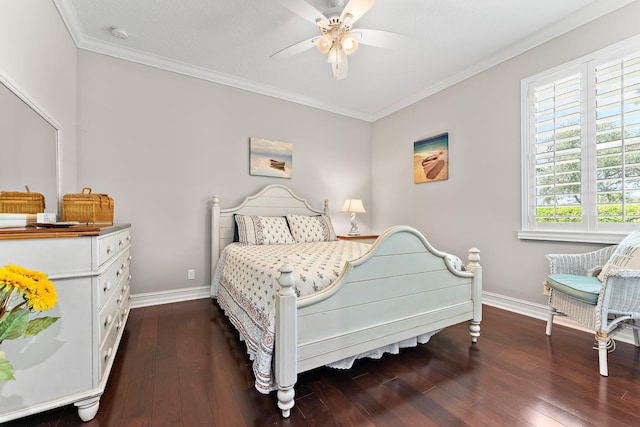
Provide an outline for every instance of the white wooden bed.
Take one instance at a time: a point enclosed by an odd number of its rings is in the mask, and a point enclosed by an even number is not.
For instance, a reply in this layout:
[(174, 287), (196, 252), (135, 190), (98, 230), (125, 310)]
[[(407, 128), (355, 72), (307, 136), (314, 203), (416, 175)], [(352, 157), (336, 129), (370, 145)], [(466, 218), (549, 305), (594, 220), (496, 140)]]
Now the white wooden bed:
[[(274, 372), (279, 407), (284, 417), (288, 417), (294, 404), (294, 387), (299, 373), (400, 341), (436, 331), (468, 320), (471, 340), (475, 344), (480, 333), (482, 278), (478, 248), (470, 249), (466, 271), (456, 270), (445, 253), (434, 249), (422, 234), (409, 226), (394, 226), (382, 233), (365, 254), (345, 265), (335, 281), (319, 292), (308, 296), (297, 297), (293, 289), (294, 280), (291, 266), (285, 264), (280, 268), (279, 289), (276, 297)], [(218, 197), (214, 195), (212, 213), (212, 279), (223, 248), (234, 240), (235, 215), (282, 216), (289, 214), (306, 215), (328, 214), (328, 204), (325, 200), (324, 210), (315, 209), (285, 186), (271, 185), (256, 194), (248, 197), (238, 206), (222, 210)]]

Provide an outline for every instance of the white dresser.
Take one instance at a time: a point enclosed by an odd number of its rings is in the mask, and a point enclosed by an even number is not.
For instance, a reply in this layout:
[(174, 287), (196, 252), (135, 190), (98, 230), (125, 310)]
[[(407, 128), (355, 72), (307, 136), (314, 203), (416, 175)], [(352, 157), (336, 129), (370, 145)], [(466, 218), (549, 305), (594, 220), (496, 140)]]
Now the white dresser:
[(87, 421), (95, 416), (123, 333), (130, 309), (130, 252), (131, 244), (130, 225), (117, 225), (104, 228), (89, 227), (53, 230), (27, 230), (14, 234), (0, 233), (0, 266), (11, 263), (48, 274), (58, 292), (58, 305), (42, 315), (61, 316), (58, 321), (35, 337), (3, 342), (0, 346), (14, 367), (16, 380), (0, 382), (0, 423), (72, 403), (76, 405), (81, 419)]

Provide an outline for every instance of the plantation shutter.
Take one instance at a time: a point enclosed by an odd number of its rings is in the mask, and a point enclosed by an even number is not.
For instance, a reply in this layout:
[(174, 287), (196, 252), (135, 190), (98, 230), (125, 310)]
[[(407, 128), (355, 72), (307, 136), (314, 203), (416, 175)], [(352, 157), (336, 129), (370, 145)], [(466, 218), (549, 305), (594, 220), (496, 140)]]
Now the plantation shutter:
[(595, 70), (596, 126), (596, 178), (597, 222), (640, 222), (640, 54), (597, 66)]
[(533, 132), (535, 140), (535, 212), (536, 222), (582, 222), (581, 155), (581, 99), (581, 74), (574, 74), (563, 79), (534, 88), (533, 93), (534, 105)]

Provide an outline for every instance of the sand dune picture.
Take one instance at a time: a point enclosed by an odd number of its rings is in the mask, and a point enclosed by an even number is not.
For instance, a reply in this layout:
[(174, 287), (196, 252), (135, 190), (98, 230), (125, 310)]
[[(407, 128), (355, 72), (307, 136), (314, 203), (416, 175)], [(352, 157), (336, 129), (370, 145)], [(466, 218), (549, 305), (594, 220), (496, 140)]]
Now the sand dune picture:
[(431, 138), (421, 140), (414, 142), (413, 168), (414, 170), (414, 183), (418, 183), (443, 180), (448, 179), (448, 132)]

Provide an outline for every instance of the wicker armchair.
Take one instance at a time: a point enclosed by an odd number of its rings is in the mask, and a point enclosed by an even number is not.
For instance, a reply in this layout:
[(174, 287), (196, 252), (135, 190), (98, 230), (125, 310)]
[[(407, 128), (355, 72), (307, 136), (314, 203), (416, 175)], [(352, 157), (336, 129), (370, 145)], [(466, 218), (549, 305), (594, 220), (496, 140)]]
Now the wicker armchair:
[(566, 289), (551, 285), (551, 275), (562, 274), (578, 276), (595, 276), (605, 264), (615, 250), (617, 246), (611, 246), (588, 253), (582, 254), (551, 254), (545, 255), (550, 262), (550, 275), (545, 283), (549, 294), (549, 312), (546, 330), (546, 334), (550, 336), (555, 314), (568, 316), (595, 332), (599, 359), (600, 374), (608, 377), (607, 351), (613, 351), (614, 347), (611, 338), (622, 329), (626, 327), (633, 328), (635, 347), (640, 347), (639, 333), (640, 321), (640, 270), (618, 270), (606, 277), (604, 283), (595, 282), (600, 292), (596, 289), (591, 302), (586, 302), (584, 298), (576, 297), (567, 294)]

